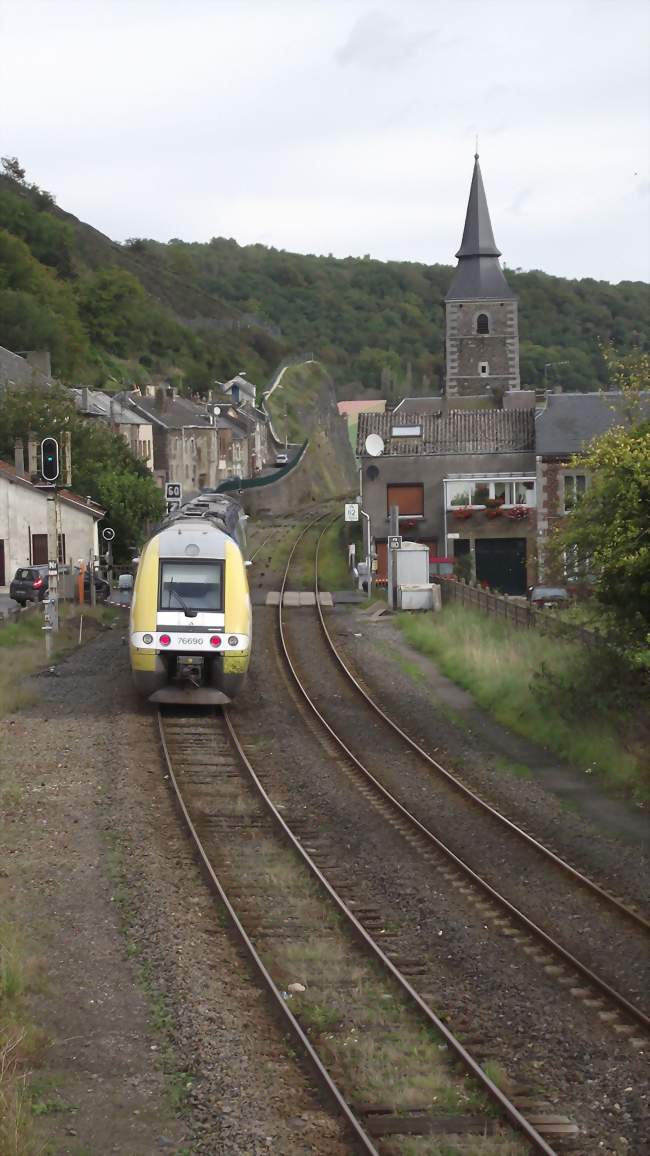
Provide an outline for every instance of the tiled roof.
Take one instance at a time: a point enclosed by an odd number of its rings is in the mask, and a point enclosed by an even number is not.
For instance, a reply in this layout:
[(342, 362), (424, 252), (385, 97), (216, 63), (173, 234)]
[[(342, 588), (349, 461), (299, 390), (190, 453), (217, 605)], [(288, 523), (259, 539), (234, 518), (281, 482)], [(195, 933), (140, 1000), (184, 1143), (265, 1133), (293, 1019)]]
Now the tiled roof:
[[(68, 489), (58, 489), (59, 500), (76, 506), (80, 506), (93, 517), (100, 518), (106, 513), (105, 509), (95, 502), (90, 501)], [(47, 495), (45, 490), (33, 484), (29, 479), (17, 474), (14, 466), (0, 459), (0, 476), (12, 482), (28, 487), (45, 498)]]
[[(476, 410), (451, 410), (447, 414), (438, 416), (429, 413), (401, 415), (369, 413), (360, 413), (357, 435), (357, 454), (366, 457), (365, 440), (369, 434), (378, 434), (384, 441), (384, 454), (394, 456), (405, 456), (435, 454), (461, 454), (530, 451), (534, 449), (534, 411)], [(420, 426), (421, 434), (417, 436), (393, 436), (392, 430), (400, 425), (410, 428)]]

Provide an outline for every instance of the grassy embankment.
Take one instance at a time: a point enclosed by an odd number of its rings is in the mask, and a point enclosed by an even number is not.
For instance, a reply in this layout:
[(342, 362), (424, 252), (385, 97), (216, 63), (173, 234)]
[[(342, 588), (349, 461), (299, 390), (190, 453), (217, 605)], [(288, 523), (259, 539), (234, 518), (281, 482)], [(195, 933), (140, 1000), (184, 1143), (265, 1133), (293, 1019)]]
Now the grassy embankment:
[[(40, 987), (40, 962), (34, 958), (15, 923), (6, 915), (0, 925), (0, 1156), (29, 1156), (43, 1148), (35, 1145), (31, 1124), (33, 1116), (55, 1110), (55, 1106), (41, 1099), (35, 1100), (29, 1074), (37, 1067), (48, 1043), (43, 1031), (31, 1021), (28, 1005), (29, 993)], [(24, 679), (46, 667), (42, 612), (36, 609), (20, 615), (16, 620), (0, 624), (0, 716), (16, 711), (36, 699), (36, 691), (25, 686)], [(58, 662), (78, 646), (80, 609), (61, 606), (61, 628), (55, 639), (51, 661)], [(11, 768), (3, 760), (0, 764), (0, 810), (5, 814), (23, 802), (22, 790)], [(92, 636), (117, 616), (111, 607), (84, 607), (84, 640)], [(0, 876), (3, 865), (0, 859)]]
[[(443, 673), (465, 689), (504, 726), (551, 750), (586, 773), (600, 775), (609, 786), (626, 791), (640, 800), (650, 799), (650, 767), (644, 746), (638, 717), (642, 709), (626, 711), (620, 703), (599, 690), (591, 668), (594, 660), (591, 651), (576, 643), (562, 641), (532, 629), (526, 630), (511, 627), (477, 611), (451, 606), (438, 615), (400, 615), (398, 622), (408, 642), (417, 650), (435, 659)], [(576, 688), (585, 688), (581, 701)]]

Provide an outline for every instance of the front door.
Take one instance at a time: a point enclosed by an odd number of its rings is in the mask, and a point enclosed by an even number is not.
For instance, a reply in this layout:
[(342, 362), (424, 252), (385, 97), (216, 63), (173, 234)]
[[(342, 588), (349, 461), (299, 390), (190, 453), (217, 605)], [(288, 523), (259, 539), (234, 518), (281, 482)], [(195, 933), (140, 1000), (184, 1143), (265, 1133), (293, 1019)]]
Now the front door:
[(491, 588), (503, 593), (521, 595), (526, 593), (526, 538), (486, 539), (475, 540), (476, 562), (476, 577), (479, 582), (484, 582)]

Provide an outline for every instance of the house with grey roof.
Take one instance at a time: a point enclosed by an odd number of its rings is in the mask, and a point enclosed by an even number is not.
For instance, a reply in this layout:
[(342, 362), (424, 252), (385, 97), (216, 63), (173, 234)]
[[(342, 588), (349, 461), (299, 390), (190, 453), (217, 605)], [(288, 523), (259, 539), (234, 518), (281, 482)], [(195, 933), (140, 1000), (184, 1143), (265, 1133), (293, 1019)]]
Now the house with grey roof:
[(84, 387), (70, 389), (76, 408), (89, 420), (99, 421), (105, 424), (115, 433), (122, 437), (128, 446), (132, 454), (153, 472), (154, 468), (153, 445), (153, 431), (151, 421), (145, 416), (139, 413), (121, 397)]
[(357, 432), (357, 454), (361, 464), (362, 507), (369, 516), (378, 561), (377, 580), (384, 583), (387, 573), (387, 542), (391, 506), (398, 506), (400, 532), (405, 539), (428, 544), (431, 557), (456, 557), (469, 575), (512, 593), (522, 593), (535, 579), (536, 514), (535, 419), (533, 408), (456, 410), (445, 407), (441, 412), (416, 414), (399, 411), (360, 414)]
[(545, 545), (562, 520), (575, 506), (590, 485), (589, 471), (580, 464), (580, 457), (594, 438), (617, 426), (628, 426), (639, 417), (650, 419), (650, 394), (642, 393), (634, 402), (619, 392), (600, 391), (596, 393), (570, 393), (548, 394), (544, 406), (538, 414), (535, 422), (536, 484), (538, 507), (537, 531), (540, 577), (572, 578), (572, 559), (565, 559), (566, 574), (554, 576), (552, 564), (546, 555)]
[(446, 356), (445, 389), (441, 397), (403, 399), (391, 412), (359, 414), (357, 451), (361, 466), (363, 510), (370, 515), (380, 581), (386, 580), (389, 509), (398, 506), (400, 533), (408, 540), (428, 543), (431, 557), (454, 557), (467, 576), (519, 595), (536, 579), (535, 395), (520, 389), (517, 300), (500, 266), (479, 161), (476, 154), (461, 244), (456, 256), (459, 261), (445, 300)]
[(181, 482), (184, 497), (192, 496), (204, 489), (216, 488), (220, 482), (233, 477), (250, 477), (255, 464), (253, 456), (255, 445), (250, 428), (256, 423), (227, 400), (204, 402), (181, 396), (171, 387), (156, 387), (148, 386), (145, 393), (134, 391), (120, 396), (131, 410), (150, 421), (152, 425), (154, 473), (160, 483)]

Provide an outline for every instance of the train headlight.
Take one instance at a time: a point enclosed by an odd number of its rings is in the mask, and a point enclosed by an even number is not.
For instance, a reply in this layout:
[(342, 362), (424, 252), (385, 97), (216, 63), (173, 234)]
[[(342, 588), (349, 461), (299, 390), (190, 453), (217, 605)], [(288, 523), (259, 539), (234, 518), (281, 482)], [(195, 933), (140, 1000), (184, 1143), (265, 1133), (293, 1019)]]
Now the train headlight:
[(238, 644), (238, 637), (233, 635), (228, 638), (228, 645), (231, 647), (236, 647)]
[(142, 639), (143, 643), (147, 645), (151, 644), (153, 641), (153, 636), (149, 633), (144, 633)]
[(169, 645), (171, 641), (171, 637), (167, 634), (161, 634), (159, 637), (159, 641), (160, 645), (165, 647)]
[(221, 637), (217, 635), (210, 636), (210, 645), (215, 648), (220, 647), (222, 641)]

